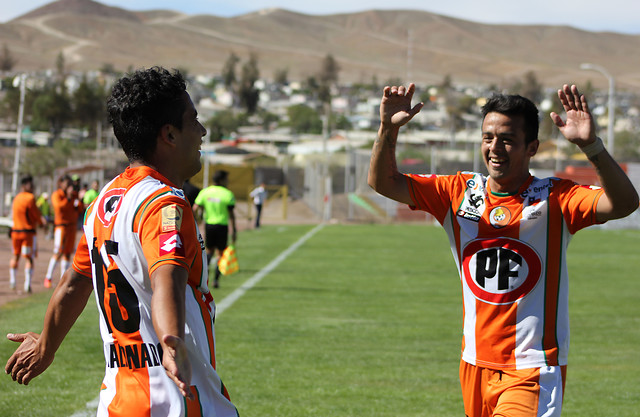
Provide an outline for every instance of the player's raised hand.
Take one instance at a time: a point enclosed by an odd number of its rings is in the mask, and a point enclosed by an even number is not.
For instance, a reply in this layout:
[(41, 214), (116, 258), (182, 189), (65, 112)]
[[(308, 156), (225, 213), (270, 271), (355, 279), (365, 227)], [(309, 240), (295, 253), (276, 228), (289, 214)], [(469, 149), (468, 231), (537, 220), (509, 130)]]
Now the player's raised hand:
[(552, 119), (563, 135), (567, 140), (581, 147), (588, 145), (596, 140), (595, 130), (595, 126), (586, 98), (580, 94), (575, 84), (570, 86), (565, 84), (562, 89), (558, 90), (558, 96), (568, 117), (565, 122), (557, 113), (553, 112), (550, 115)]
[(380, 110), (381, 124), (384, 126), (398, 128), (411, 120), (423, 107), (423, 103), (419, 103), (412, 107), (411, 104), (412, 98), (415, 91), (415, 84), (411, 83), (406, 89), (404, 86), (386, 86), (383, 91), (383, 96), (381, 101)]
[(20, 345), (9, 359), (5, 367), (5, 372), (11, 376), (13, 380), (21, 384), (27, 385), (34, 378), (39, 375), (47, 369), (54, 359), (53, 355), (45, 355), (42, 348), (38, 342), (41, 335), (31, 332), (20, 334), (7, 334), (7, 339), (16, 342), (21, 343)]
[(167, 374), (174, 382), (184, 397), (193, 401), (194, 397), (190, 390), (190, 385), (192, 373), (191, 367), (185, 342), (179, 337), (169, 335), (165, 335), (163, 341), (166, 348), (164, 349), (162, 362)]

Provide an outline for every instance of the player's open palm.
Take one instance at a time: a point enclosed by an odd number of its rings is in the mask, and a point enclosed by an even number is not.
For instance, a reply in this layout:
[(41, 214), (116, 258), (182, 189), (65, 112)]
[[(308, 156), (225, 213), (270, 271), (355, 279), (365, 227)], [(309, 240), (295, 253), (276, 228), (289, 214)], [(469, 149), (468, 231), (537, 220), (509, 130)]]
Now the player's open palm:
[(383, 125), (395, 127), (399, 127), (405, 124), (413, 118), (423, 107), (423, 103), (419, 103), (412, 107), (411, 104), (412, 98), (415, 91), (415, 84), (411, 83), (408, 88), (400, 86), (385, 87), (383, 91), (383, 97), (381, 101), (380, 112), (381, 121)]
[(558, 90), (558, 96), (562, 104), (567, 116), (566, 122), (556, 113), (552, 111), (551, 115), (552, 119), (563, 135), (567, 140), (581, 147), (585, 146), (595, 140), (595, 125), (586, 99), (584, 95), (580, 95), (575, 85), (570, 86), (564, 85), (562, 89)]
[(53, 360), (53, 356), (47, 356), (42, 353), (38, 341), (40, 335), (32, 332), (20, 334), (8, 334), (6, 338), (12, 341), (21, 343), (14, 353), (9, 359), (5, 368), (5, 372), (11, 376), (13, 380), (21, 384), (28, 385), (29, 381), (44, 372), (51, 364)]
[(192, 373), (191, 367), (185, 342), (181, 338), (173, 336), (165, 335), (163, 341), (167, 347), (163, 353), (163, 360), (162, 362), (168, 376), (172, 379), (179, 389), (182, 395), (187, 398), (193, 399), (193, 395), (190, 390), (190, 384)]

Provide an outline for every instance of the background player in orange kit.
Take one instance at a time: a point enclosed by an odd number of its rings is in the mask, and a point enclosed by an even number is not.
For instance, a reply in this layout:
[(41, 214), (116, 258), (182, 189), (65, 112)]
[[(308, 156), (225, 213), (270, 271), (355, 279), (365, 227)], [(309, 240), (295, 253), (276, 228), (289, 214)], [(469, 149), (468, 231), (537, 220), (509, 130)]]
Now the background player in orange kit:
[(568, 278), (565, 255), (568, 243), (573, 234), (587, 226), (626, 216), (638, 208), (638, 194), (624, 172), (612, 158), (595, 134), (595, 126), (586, 100), (575, 86), (566, 85), (557, 92), (566, 113), (566, 122), (554, 112), (551, 116), (565, 138), (583, 151), (595, 168), (602, 187), (587, 187), (557, 178), (536, 178), (529, 173), (529, 162), (538, 150), (538, 110), (532, 102), (520, 96), (498, 95), (491, 97), (483, 107), (482, 140), (481, 151), (488, 174), (460, 172), (455, 175), (403, 175), (397, 169), (395, 151), (399, 129), (421, 110), (422, 104), (410, 105), (416, 87), (412, 84), (407, 87), (385, 87), (380, 108), (381, 123), (372, 154), (368, 180), (371, 187), (381, 194), (416, 209), (431, 212), (447, 232), (462, 284), (464, 315), (460, 376), (466, 415), (470, 417), (501, 416), (559, 416), (561, 412), (569, 343)]
[(83, 309), (91, 293), (95, 288), (106, 365), (97, 416), (197, 416), (236, 417), (238, 413), (216, 371), (214, 323), (215, 305), (209, 290), (204, 244), (188, 202), (180, 186), (201, 169), (200, 147), (206, 131), (199, 121), (181, 74), (156, 67), (128, 75), (116, 82), (107, 103), (108, 113), (116, 136), (129, 160), (129, 168), (106, 184), (87, 211), (82, 239), (76, 251), (72, 267), (65, 273), (48, 306), (42, 333), (9, 334), (8, 339), (22, 343), (8, 361), (5, 370), (18, 383), (25, 384), (45, 370), (53, 360), (55, 352)]
[(17, 270), (19, 263), (20, 256), (25, 257), (25, 273), (24, 292), (31, 292), (31, 282), (33, 274), (33, 259), (36, 255), (36, 229), (38, 225), (46, 225), (46, 220), (42, 215), (36, 204), (35, 197), (33, 193), (33, 179), (30, 175), (21, 179), (21, 192), (17, 194), (13, 201), (12, 211), (13, 217), (13, 223), (11, 234), (13, 248), (13, 252), (10, 264), (10, 288), (15, 290)]
[(44, 284), (46, 288), (51, 288), (53, 275), (58, 262), (60, 262), (60, 277), (69, 268), (71, 256), (75, 247), (78, 218), (84, 209), (83, 205), (73, 185), (72, 179), (67, 175), (63, 175), (58, 182), (58, 189), (51, 194), (51, 201), (54, 212), (54, 242), (53, 253), (48, 266)]

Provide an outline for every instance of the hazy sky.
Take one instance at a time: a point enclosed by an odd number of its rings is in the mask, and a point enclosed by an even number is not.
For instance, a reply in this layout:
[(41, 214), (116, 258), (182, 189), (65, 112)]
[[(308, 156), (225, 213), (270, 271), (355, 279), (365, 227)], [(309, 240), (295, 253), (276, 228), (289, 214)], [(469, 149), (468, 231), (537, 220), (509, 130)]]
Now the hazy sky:
[[(375, 9), (417, 9), (473, 21), (487, 23), (534, 24), (567, 25), (592, 31), (609, 31), (640, 35), (640, 2), (632, 0), (533, 0), (527, 1), (505, 0), (460, 0), (456, 1), (406, 0), (400, 3), (388, 0), (323, 0), (319, 1), (267, 0), (139, 0), (102, 0), (101, 3), (133, 10), (167, 9), (179, 11), (189, 14), (206, 14), (230, 17), (272, 7), (277, 7), (308, 14), (333, 14)], [(0, 22), (5, 22), (50, 2), (50, 0), (5, 0), (0, 8)]]

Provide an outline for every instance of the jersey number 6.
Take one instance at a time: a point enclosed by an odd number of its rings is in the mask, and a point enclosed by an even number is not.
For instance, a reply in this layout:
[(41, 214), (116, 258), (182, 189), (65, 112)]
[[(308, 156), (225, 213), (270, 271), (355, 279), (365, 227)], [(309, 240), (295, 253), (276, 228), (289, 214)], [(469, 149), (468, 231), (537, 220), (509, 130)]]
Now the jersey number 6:
[[(134, 290), (119, 269), (110, 269), (107, 273), (106, 281), (104, 276), (105, 266), (100, 251), (96, 245), (97, 239), (94, 237), (91, 255), (96, 281), (96, 290), (99, 298), (99, 302), (109, 333), (113, 333), (113, 328), (122, 333), (128, 334), (137, 332), (140, 327), (140, 314), (138, 298)], [(107, 255), (118, 255), (118, 247), (117, 243), (109, 240), (104, 242)], [(108, 302), (104, 301), (108, 297)], [(107, 311), (107, 304), (108, 303), (109, 308)]]

